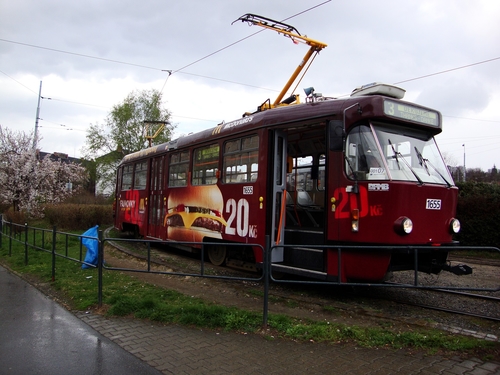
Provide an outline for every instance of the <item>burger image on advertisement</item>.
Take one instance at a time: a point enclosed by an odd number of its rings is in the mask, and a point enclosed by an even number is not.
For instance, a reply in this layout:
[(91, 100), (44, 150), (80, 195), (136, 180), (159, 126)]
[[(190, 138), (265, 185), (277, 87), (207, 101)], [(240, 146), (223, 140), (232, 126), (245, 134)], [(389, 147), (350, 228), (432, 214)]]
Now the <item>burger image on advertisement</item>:
[(167, 203), (168, 210), (163, 224), (167, 227), (167, 238), (173, 240), (189, 242), (202, 242), (204, 237), (216, 238), (221, 239), (223, 229), (227, 224), (222, 215), (224, 204), (222, 194), (216, 185), (206, 185), (202, 186), (189, 186), (182, 188), (175, 188), (170, 190)]

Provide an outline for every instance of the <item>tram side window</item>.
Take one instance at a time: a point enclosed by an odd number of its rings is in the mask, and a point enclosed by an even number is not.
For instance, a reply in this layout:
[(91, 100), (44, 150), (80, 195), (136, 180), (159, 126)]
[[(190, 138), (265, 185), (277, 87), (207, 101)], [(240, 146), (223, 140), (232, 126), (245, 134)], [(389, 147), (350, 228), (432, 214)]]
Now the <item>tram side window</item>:
[(217, 183), (219, 154), (219, 144), (212, 144), (212, 145), (194, 150), (193, 164), (192, 183), (194, 185), (209, 185)]
[(127, 165), (123, 167), (121, 189), (124, 190), (128, 190), (132, 189), (133, 173), (133, 165)]
[(314, 186), (312, 176), (313, 156), (307, 156), (305, 157), (298, 157), (293, 159), (293, 166), (292, 173), (287, 174), (287, 191), (312, 191)]
[(189, 151), (184, 151), (175, 153), (170, 156), (169, 171), (169, 187), (179, 187), (187, 185), (187, 179), (189, 167)]
[(134, 189), (138, 190), (142, 190), (146, 189), (147, 179), (147, 162), (140, 162), (142, 163), (137, 163), (135, 164), (134, 185)]
[(255, 136), (240, 138), (226, 142), (224, 146), (223, 167), (224, 175), (223, 179), (224, 183), (246, 183), (256, 181), (258, 173), (258, 155), (259, 139), (257, 135), (253, 135)]

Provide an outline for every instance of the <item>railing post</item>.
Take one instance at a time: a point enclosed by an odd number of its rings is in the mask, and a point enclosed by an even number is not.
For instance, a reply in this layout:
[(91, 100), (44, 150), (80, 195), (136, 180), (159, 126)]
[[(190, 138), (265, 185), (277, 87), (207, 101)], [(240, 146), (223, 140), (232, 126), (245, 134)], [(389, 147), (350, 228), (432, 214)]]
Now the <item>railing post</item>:
[(12, 220), (10, 220), (9, 225), (9, 257), (11, 256), (12, 250)]
[(83, 258), (83, 243), (80, 237), (79, 246), (79, 261), (81, 262)]
[(52, 282), (56, 281), (55, 280), (56, 260), (56, 238), (57, 240), (56, 226), (53, 226), (52, 237)]
[(102, 299), (103, 279), (102, 281), (103, 275), (103, 261), (104, 257), (103, 252), (104, 248), (103, 239), (103, 231), (99, 229), (98, 234), (98, 266), (97, 264), (98, 270), (98, 306), (102, 308)]
[(414, 286), (418, 286), (418, 249), (414, 248), (414, 262), (415, 266), (414, 273)]
[(204, 267), (205, 265), (204, 261), (205, 253), (205, 245), (203, 242), (201, 245), (201, 255), (200, 262), (201, 260), (200, 267), (200, 275), (203, 276), (204, 276), (205, 271)]
[(264, 286), (264, 290), (263, 313), (263, 327), (267, 327), (268, 321), (268, 315), (269, 293), (269, 281), (271, 269), (271, 262), (270, 264), (271, 256), (271, 248), (270, 243), (271, 245), (270, 237), (266, 236), (264, 251), (263, 256), (263, 266)]
[(341, 267), (342, 257), (341, 251), (341, 247), (338, 247), (338, 270), (337, 270), (338, 275), (337, 276), (339, 285), (341, 283), (342, 283)]
[(0, 249), (2, 246), (3, 230), (3, 215), (0, 214)]
[(25, 266), (28, 265), (28, 225), (29, 224), (25, 223)]
[(147, 271), (150, 272), (151, 270), (151, 241), (148, 241), (147, 250)]

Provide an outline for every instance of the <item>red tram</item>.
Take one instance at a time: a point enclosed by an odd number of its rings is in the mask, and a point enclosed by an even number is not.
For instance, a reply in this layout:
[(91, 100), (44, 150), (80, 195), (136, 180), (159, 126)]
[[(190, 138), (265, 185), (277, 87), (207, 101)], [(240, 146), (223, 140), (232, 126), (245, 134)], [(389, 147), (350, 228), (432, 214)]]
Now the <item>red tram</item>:
[[(402, 101), (405, 90), (394, 86), (374, 83), (354, 90), (350, 97), (341, 99), (324, 98), (311, 88), (306, 90), (306, 103), (299, 104), (297, 95), (281, 100), (309, 59), (327, 45), (301, 35), (293, 26), (252, 14), (246, 14), (237, 20), (271, 29), (293, 40), (309, 45), (309, 50), (273, 104), (266, 100), (255, 113), (247, 113), (240, 119), (128, 155), (123, 160), (118, 169), (116, 189), (115, 228), (132, 231), (146, 238), (173, 241), (178, 247), (184, 242), (207, 242), (209, 260), (216, 265), (226, 264), (239, 267), (258, 268), (263, 264), (262, 249), (249, 244), (258, 244), (266, 248), (266, 237), (275, 245), (271, 260), (273, 270), (328, 280), (340, 279), (375, 281), (384, 279), (388, 272), (415, 268), (414, 254), (395, 251), (394, 246), (423, 246), (426, 250), (419, 250), (417, 268), (422, 271), (436, 273), (444, 269), (453, 234), (459, 232), (460, 224), (455, 218), (458, 192), (433, 137), (442, 131), (442, 117), (438, 111)], [(339, 258), (338, 247), (347, 246), (377, 246), (370, 249), (343, 250)]]
[[(371, 84), (354, 91), (349, 98), (331, 99), (310, 95), (306, 103), (285, 106), (251, 114), (207, 130), (125, 156), (118, 170), (116, 192), (115, 228), (134, 231), (146, 238), (168, 241), (209, 242), (220, 245), (207, 247), (209, 259), (214, 263), (241, 266), (263, 264), (262, 252), (251, 247), (230, 246), (235, 243), (259, 244), (266, 247), (266, 235), (275, 243), (295, 245), (273, 253), (273, 269), (327, 279), (335, 279), (338, 272), (338, 245), (377, 245), (379, 250), (342, 252), (342, 278), (348, 280), (381, 280), (390, 271), (414, 268), (413, 255), (391, 252), (390, 245), (426, 245), (429, 250), (419, 255), (419, 270), (439, 273), (447, 259), (446, 245), (453, 244), (452, 235), (460, 230), (459, 222), (454, 218), (458, 192), (433, 137), (442, 131), (441, 114), (437, 111), (400, 100), (403, 90), (391, 85)], [(312, 244), (325, 246), (324, 250), (306, 247)]]

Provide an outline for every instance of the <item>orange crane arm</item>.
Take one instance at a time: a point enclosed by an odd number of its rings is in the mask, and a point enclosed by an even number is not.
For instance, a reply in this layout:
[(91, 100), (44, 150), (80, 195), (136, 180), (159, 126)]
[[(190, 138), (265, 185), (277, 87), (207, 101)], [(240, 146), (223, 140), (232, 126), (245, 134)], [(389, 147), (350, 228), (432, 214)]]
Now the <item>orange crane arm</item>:
[[(286, 93), (315, 52), (317, 53), (327, 46), (327, 44), (314, 40), (300, 34), (295, 27), (281, 22), (253, 14), (248, 13), (242, 16), (232, 23), (239, 21), (246, 22), (252, 25), (260, 26), (272, 30), (277, 31), (278, 33), (290, 38), (295, 43), (301, 42), (307, 44), (310, 48), (285, 85), (273, 104), (267, 105), (268, 108), (273, 108), (282, 104), (289, 104), (287, 99), (287, 103), (281, 103)], [(266, 104), (263, 104), (259, 109), (265, 109)]]

